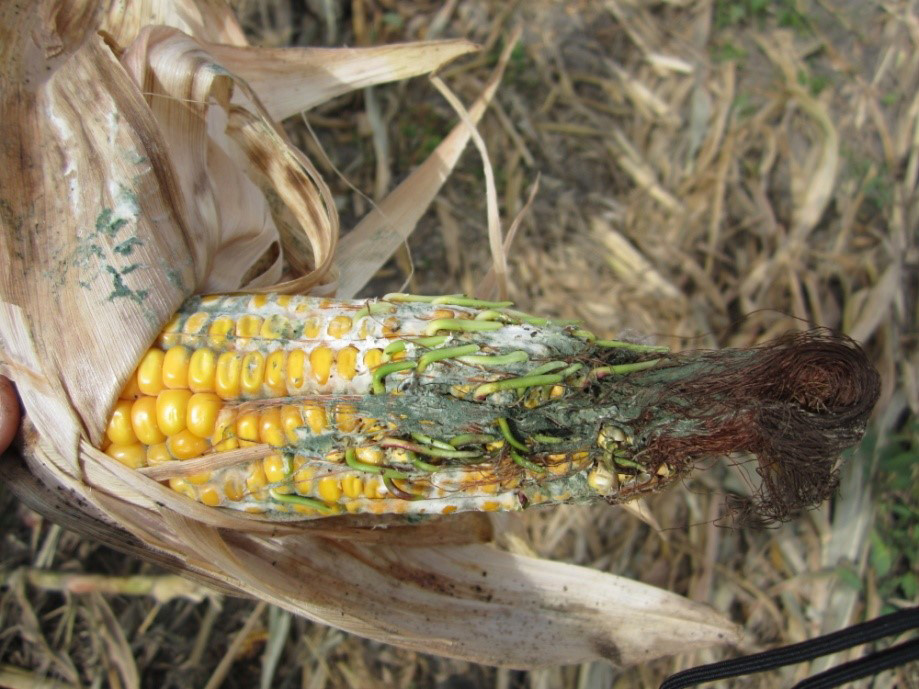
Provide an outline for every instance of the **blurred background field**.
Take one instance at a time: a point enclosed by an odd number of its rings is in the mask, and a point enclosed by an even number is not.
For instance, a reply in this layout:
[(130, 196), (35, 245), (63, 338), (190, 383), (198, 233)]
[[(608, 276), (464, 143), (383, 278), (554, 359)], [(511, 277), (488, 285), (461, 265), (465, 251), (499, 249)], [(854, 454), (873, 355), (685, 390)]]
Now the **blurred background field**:
[[(479, 0), (236, 0), (235, 6), (252, 42), (262, 45), (366, 45), (460, 36), (481, 44), (482, 52), (448, 66), (440, 76), (468, 104), (477, 96), (513, 28), (523, 29), (497, 98), (480, 127), (490, 152), (505, 229), (523, 208), (538, 178), (538, 189), (509, 251), (511, 297), (526, 311), (583, 321), (599, 335), (637, 334), (678, 349), (753, 345), (787, 331), (827, 325), (862, 341), (883, 377), (883, 390), (872, 427), (845, 466), (840, 493), (831, 503), (777, 529), (739, 531), (720, 521), (724, 492), (749, 490), (744, 467), (716, 463), (680, 488), (648, 501), (645, 520), (610, 507), (550, 509), (500, 520), (503, 546), (636, 578), (712, 605), (745, 627), (739, 649), (693, 654), (622, 671), (600, 663), (527, 672), (501, 670), (412, 653), (350, 636), (247, 601), (225, 598), (46, 523), (0, 491), (0, 686), (122, 686), (123, 668), (133, 664), (145, 687), (555, 688), (654, 687), (673, 670), (801, 640), (919, 602), (919, 385), (917, 381), (919, 246), (919, 4), (846, 0), (493, 1)], [(352, 226), (439, 143), (457, 117), (426, 79), (342, 97), (287, 123), (289, 133), (320, 168), (334, 192), (344, 229)], [(472, 147), (404, 250), (375, 277), (366, 295), (403, 288), (420, 293), (473, 292), (490, 266), (482, 161)], [(710, 686), (781, 687), (869, 650), (860, 649), (806, 665)], [(919, 688), (916, 664), (852, 686)]]

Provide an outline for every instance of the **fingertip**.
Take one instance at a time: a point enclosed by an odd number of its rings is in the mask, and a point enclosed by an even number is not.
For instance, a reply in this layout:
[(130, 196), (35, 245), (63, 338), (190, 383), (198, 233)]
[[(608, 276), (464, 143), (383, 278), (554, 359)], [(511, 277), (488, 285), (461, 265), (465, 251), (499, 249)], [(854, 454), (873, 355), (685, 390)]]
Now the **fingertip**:
[(0, 452), (4, 452), (9, 446), (16, 434), (20, 419), (20, 411), (19, 402), (13, 384), (6, 378), (0, 375)]

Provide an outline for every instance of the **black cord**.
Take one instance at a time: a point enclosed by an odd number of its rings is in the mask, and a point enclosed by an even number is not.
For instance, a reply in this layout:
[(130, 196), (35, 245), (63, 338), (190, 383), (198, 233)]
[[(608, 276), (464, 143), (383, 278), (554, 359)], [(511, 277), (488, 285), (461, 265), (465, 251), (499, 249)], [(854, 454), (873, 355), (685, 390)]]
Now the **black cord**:
[(793, 689), (828, 689), (869, 676), (877, 674), (881, 672), (904, 664), (919, 659), (919, 637), (853, 661), (848, 662), (813, 676), (797, 684)]
[(919, 627), (919, 607), (902, 610), (813, 639), (751, 655), (692, 668), (670, 676), (660, 685), (660, 689), (681, 689), (701, 683), (759, 672), (812, 659)]

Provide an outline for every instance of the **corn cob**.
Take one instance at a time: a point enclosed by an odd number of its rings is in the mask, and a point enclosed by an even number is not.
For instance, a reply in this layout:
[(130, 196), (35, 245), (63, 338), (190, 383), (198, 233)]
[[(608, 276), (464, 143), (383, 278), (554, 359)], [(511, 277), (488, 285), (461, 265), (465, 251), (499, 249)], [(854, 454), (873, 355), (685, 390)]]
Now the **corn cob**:
[[(439, 297), (392, 294), (378, 300), (350, 301), (261, 294), (195, 297), (187, 302), (142, 359), (113, 409), (103, 448), (110, 456), (131, 467), (174, 467), (189, 460), (257, 446), (271, 448), (263, 457), (192, 474), (180, 471), (167, 480), (173, 489), (207, 505), (302, 518), (348, 513), (446, 514), (468, 510), (516, 510), (532, 505), (606, 500), (613, 503), (661, 488), (685, 474), (699, 455), (748, 449), (737, 433), (717, 447), (705, 446), (705, 434), (712, 436), (710, 413), (696, 413), (693, 395), (662, 405), (668, 393), (711, 375), (724, 376), (753, 366), (756, 350), (732, 350), (685, 359), (668, 354), (667, 348), (598, 339), (575, 323), (550, 321), (513, 310), (511, 302), (487, 302), (458, 295)], [(681, 454), (666, 442), (694, 437), (697, 446)], [(726, 401), (712, 392), (716, 406)]]

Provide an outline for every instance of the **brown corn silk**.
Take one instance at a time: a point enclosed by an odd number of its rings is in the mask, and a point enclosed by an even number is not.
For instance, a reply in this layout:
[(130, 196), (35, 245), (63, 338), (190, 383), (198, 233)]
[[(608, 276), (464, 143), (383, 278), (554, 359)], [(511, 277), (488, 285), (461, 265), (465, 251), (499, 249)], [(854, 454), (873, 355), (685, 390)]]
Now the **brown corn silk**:
[[(328, 189), (308, 159), (290, 144), (277, 120), (351, 89), (428, 72), (473, 48), (462, 41), (337, 51), (301, 49), (267, 50), (249, 47), (230, 10), (213, 0), (137, 1), (46, 0), (0, 4), (0, 262), (0, 369), (14, 380), (27, 412), (19, 444), (25, 466), (6, 456), (0, 466), (3, 477), (28, 503), (74, 528), (214, 584), (361, 635), (406, 647), (486, 663), (525, 667), (606, 658), (621, 665), (736, 640), (736, 627), (715, 611), (665, 591), (596, 571), (502, 552), (481, 543), (491, 536), (490, 522), (482, 513), (430, 518), (417, 527), (384, 516), (354, 515), (283, 523), (265, 515), (208, 506), (101, 452), (109, 419), (138, 362), (189, 297), (211, 291), (335, 292), (337, 260), (350, 297), (372, 272), (412, 227), (470, 139), (466, 125), (458, 125), (429, 159), (350, 236), (383, 238), (375, 251), (350, 241), (337, 251), (338, 221)], [(852, 399), (849, 380), (866, 380), (860, 353), (848, 342), (810, 335), (755, 352), (702, 355), (693, 361), (665, 355), (665, 365), (628, 378), (640, 416), (633, 419), (641, 452), (617, 458), (638, 463), (658, 482), (665, 464), (675, 476), (711, 452), (751, 451), (761, 458), (767, 500), (783, 475), (815, 458), (822, 468), (838, 445), (857, 435), (868, 394)], [(572, 333), (562, 333), (583, 348), (565, 355), (596, 374), (584, 388), (568, 377), (563, 385), (596, 422), (594, 403), (614, 405), (623, 392), (603, 379), (615, 349), (596, 350)], [(769, 362), (786, 370), (801, 341), (831, 348), (800, 372), (806, 394), (777, 388), (764, 376), (746, 377), (744, 364)], [(767, 434), (789, 412), (832, 426), (806, 436), (809, 449), (788, 466), (780, 460), (794, 438), (779, 442)], [(504, 411), (530, 462), (549, 463), (513, 400)], [(212, 455), (230, 463), (263, 461), (267, 450), (262, 443)], [(489, 461), (526, 482), (528, 470), (497, 446)], [(693, 408), (702, 386), (724, 381), (714, 407)], [(397, 374), (384, 377), (384, 394), (364, 394), (362, 405), (395, 398)], [(473, 122), (481, 116), (495, 88), (501, 68), (469, 112)], [(810, 503), (807, 488), (787, 499), (773, 517)], [(494, 417), (493, 401), (470, 401)], [(647, 483), (633, 466), (619, 473)], [(742, 423), (750, 418), (760, 423), (751, 435)], [(397, 490), (415, 487), (390, 476)], [(518, 372), (491, 372), (500, 379)]]

